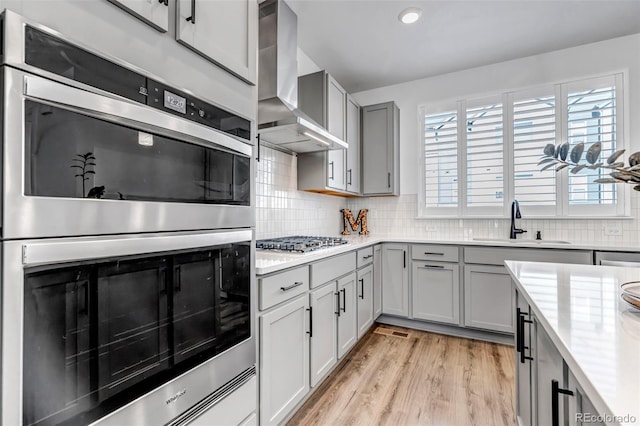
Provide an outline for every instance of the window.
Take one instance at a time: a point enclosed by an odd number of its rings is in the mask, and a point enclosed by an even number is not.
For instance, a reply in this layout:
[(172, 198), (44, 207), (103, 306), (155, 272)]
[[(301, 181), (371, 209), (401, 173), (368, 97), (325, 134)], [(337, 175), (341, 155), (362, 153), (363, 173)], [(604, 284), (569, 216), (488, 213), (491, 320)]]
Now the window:
[(419, 215), (424, 216), (494, 216), (508, 217), (511, 200), (517, 199), (528, 216), (570, 217), (619, 216), (629, 214), (625, 185), (598, 184), (593, 181), (608, 175), (606, 169), (584, 170), (573, 174), (570, 167), (557, 172), (552, 168), (542, 172), (538, 164), (544, 145), (568, 142), (571, 148), (579, 143), (584, 143), (586, 149), (598, 141), (603, 148), (599, 161), (605, 161), (610, 154), (622, 147), (622, 73), (608, 76), (506, 93), (490, 98), (457, 101), (439, 110), (423, 108), (424, 126), (424, 176)]

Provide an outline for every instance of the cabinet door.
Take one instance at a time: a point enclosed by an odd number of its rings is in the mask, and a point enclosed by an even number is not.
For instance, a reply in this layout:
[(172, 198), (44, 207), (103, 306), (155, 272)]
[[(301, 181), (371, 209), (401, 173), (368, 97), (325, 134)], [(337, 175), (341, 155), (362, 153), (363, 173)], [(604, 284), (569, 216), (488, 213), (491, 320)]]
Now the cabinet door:
[(529, 306), (519, 293), (516, 291), (516, 309), (515, 313), (516, 335), (515, 355), (516, 369), (516, 412), (518, 424), (522, 426), (533, 426), (533, 403), (532, 399), (535, 394), (534, 386), (535, 382), (532, 378), (533, 371), (531, 358), (532, 342), (532, 331)]
[(503, 266), (466, 265), (464, 282), (465, 294), (465, 325), (472, 327), (501, 332), (514, 333), (513, 315), (514, 305), (513, 285), (510, 276)]
[(260, 319), (260, 368), (260, 425), (279, 424), (301, 400), (305, 397), (309, 390), (309, 310), (308, 297), (304, 295), (286, 304), (263, 315)]
[(357, 317), (356, 286), (356, 273), (352, 274), (337, 281), (338, 283), (339, 301), (340, 299), (338, 322), (338, 358), (342, 358), (357, 341), (357, 328), (358, 330)]
[(345, 110), (346, 106), (346, 92), (334, 78), (330, 75), (326, 73), (327, 83), (326, 85), (327, 89), (327, 130), (335, 136), (343, 140), (345, 139), (345, 124), (346, 114)]
[(399, 111), (393, 102), (362, 107), (362, 191), (363, 195), (399, 195), (399, 190), (398, 174), (399, 135), (398, 123)]
[(399, 244), (384, 244), (382, 251), (382, 313), (387, 314), (408, 317), (408, 279), (407, 256), (407, 245)]
[(331, 188), (343, 190), (346, 190), (345, 155), (345, 150), (329, 150), (327, 158), (327, 186)]
[[(535, 344), (535, 364), (537, 389), (536, 396), (536, 409), (537, 415), (534, 424), (545, 425), (552, 425), (554, 415), (559, 416), (559, 424), (564, 424), (563, 420), (564, 405), (568, 396), (558, 395), (553, 395), (553, 382), (556, 381), (560, 389), (563, 385), (563, 358), (540, 324), (534, 318), (534, 324), (536, 337)], [(558, 412), (554, 414), (552, 398), (557, 398), (558, 404)]]
[(168, 31), (169, 13), (168, 1), (158, 0), (107, 0), (126, 11), (150, 25), (159, 31), (164, 32)]
[(373, 275), (373, 301), (374, 305), (373, 309), (374, 313), (373, 316), (374, 320), (380, 316), (382, 312), (382, 246), (377, 244), (374, 248)]
[(600, 416), (590, 399), (585, 394), (583, 390), (577, 382), (573, 374), (569, 369), (567, 388), (574, 393), (574, 397), (568, 396), (568, 423), (571, 425), (575, 425), (580, 426), (587, 425), (604, 426), (606, 423), (594, 421), (594, 417)]
[(256, 84), (258, 5), (255, 0), (177, 0), (176, 40), (233, 74), (251, 84)]
[(459, 266), (455, 264), (415, 261), (412, 264), (412, 305), (414, 318), (459, 325), (459, 308), (460, 304), (459, 285)]
[(315, 290), (310, 293), (310, 305), (312, 322), (310, 329), (311, 333), (310, 342), (310, 382), (312, 387), (319, 383), (326, 374), (337, 362), (337, 317), (336, 282), (330, 284)]
[(346, 112), (346, 140), (348, 147), (346, 154), (346, 191), (354, 193), (360, 193), (360, 146), (361, 142), (360, 133), (360, 107), (351, 96), (347, 95)]
[(357, 297), (358, 339), (362, 337), (373, 323), (373, 266), (371, 265), (358, 271), (357, 276)]

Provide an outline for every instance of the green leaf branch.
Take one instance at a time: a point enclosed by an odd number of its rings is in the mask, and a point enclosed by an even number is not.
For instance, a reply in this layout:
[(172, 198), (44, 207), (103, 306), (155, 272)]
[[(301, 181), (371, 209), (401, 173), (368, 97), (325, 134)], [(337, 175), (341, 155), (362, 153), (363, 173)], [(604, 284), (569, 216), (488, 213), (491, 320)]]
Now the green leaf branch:
[(556, 172), (564, 169), (570, 167), (570, 173), (575, 174), (586, 169), (590, 170), (605, 169), (609, 170), (609, 177), (601, 178), (594, 180), (595, 183), (606, 184), (626, 183), (635, 185), (633, 189), (640, 192), (640, 151), (630, 155), (628, 161), (628, 166), (625, 165), (624, 161), (618, 161), (625, 151), (624, 149), (615, 151), (604, 161), (598, 161), (602, 148), (601, 142), (595, 142), (585, 151), (585, 144), (581, 143), (577, 144), (570, 149), (570, 145), (566, 142), (558, 145), (548, 144), (544, 147), (543, 154), (537, 166), (543, 166), (540, 171), (544, 171), (555, 167)]

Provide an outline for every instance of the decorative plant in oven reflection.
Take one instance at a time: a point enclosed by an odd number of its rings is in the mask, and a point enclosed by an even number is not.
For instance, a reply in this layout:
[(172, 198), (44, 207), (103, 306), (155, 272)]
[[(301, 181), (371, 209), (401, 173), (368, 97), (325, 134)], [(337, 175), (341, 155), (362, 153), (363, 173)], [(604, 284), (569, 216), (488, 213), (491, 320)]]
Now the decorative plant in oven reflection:
[(575, 174), (584, 169), (594, 170), (599, 169), (608, 169), (610, 177), (600, 178), (593, 181), (596, 183), (625, 183), (634, 184), (634, 190), (640, 191), (640, 152), (631, 154), (628, 160), (629, 164), (627, 167), (623, 161), (616, 161), (625, 153), (624, 149), (615, 151), (604, 161), (598, 161), (601, 152), (602, 146), (600, 142), (593, 143), (586, 152), (585, 157), (585, 162), (580, 163), (585, 149), (584, 143), (577, 144), (570, 150), (569, 144), (565, 142), (556, 146), (553, 144), (547, 144), (544, 148), (544, 153), (537, 165), (544, 165), (540, 171), (544, 171), (553, 167), (558, 171), (571, 166), (570, 173)]
[(77, 169), (75, 177), (82, 179), (82, 196), (88, 198), (102, 198), (104, 195), (104, 186), (95, 186), (89, 190), (89, 192), (86, 196), (84, 195), (87, 191), (86, 187), (86, 183), (89, 179), (89, 175), (95, 175), (96, 173), (94, 169), (96, 158), (91, 151), (85, 154), (76, 154), (76, 158), (70, 160), (74, 162), (71, 166), (72, 169)]

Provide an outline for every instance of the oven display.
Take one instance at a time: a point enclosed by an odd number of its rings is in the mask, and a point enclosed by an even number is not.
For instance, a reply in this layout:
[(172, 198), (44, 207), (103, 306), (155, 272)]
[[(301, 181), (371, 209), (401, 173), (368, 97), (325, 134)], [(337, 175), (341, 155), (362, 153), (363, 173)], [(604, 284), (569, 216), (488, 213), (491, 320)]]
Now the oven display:
[(170, 92), (165, 90), (164, 93), (164, 105), (165, 107), (183, 114), (186, 114), (186, 99)]

